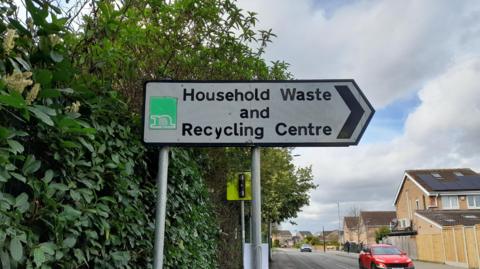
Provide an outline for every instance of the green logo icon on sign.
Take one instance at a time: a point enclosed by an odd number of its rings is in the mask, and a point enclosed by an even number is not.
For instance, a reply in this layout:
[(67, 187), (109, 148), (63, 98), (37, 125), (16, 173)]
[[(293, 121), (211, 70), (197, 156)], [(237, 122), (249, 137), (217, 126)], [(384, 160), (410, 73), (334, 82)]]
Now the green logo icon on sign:
[(177, 98), (171, 97), (150, 97), (150, 101), (149, 114), (150, 115), (149, 122), (150, 129), (176, 129), (177, 125)]

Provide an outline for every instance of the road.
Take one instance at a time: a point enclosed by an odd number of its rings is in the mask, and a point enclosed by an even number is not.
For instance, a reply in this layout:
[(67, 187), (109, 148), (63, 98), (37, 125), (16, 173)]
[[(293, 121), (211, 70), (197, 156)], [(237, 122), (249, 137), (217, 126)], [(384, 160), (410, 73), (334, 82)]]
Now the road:
[[(275, 249), (273, 253), (273, 260), (270, 264), (270, 269), (358, 269), (358, 263), (357, 254), (351, 254), (349, 255), (345, 253), (329, 252), (326, 253), (318, 251), (310, 253), (302, 253), (297, 249)], [(441, 264), (427, 263), (416, 261), (414, 261), (416, 269), (459, 269), (455, 267)]]
[(358, 263), (356, 259), (352, 257), (341, 256), (330, 253), (317, 252), (317, 251), (310, 253), (306, 252), (302, 253), (295, 249), (278, 249), (273, 254), (273, 260), (271, 263), (271, 269), (344, 269), (358, 269)]

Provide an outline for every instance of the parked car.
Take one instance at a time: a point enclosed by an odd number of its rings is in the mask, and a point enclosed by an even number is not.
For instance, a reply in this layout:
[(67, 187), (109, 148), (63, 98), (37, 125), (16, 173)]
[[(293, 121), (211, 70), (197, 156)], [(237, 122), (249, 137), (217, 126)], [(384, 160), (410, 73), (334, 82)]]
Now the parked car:
[(412, 261), (404, 252), (393, 246), (389, 245), (379, 244), (375, 244), (377, 245), (372, 245), (365, 248), (362, 251), (359, 256), (359, 269), (375, 269), (379, 268), (388, 269), (392, 268), (397, 269), (414, 269), (414, 265)]
[(300, 248), (300, 252), (312, 252), (312, 246), (308, 244), (302, 244)]

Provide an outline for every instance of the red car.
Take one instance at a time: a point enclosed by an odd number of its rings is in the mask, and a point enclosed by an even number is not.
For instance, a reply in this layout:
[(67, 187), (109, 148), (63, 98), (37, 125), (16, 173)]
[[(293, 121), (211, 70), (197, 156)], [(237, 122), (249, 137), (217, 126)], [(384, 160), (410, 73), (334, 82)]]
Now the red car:
[(359, 258), (359, 269), (375, 269), (380, 268), (385, 269), (389, 269), (393, 268), (398, 269), (415, 269), (414, 265), (411, 259), (403, 252), (394, 246), (381, 244), (375, 244), (377, 245), (372, 245), (366, 248), (360, 253)]

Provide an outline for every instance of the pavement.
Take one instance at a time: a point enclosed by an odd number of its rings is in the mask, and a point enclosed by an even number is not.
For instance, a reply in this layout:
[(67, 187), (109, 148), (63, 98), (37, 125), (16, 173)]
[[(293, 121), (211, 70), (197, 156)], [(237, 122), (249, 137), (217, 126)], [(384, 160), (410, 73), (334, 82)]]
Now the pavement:
[[(328, 251), (325, 253), (322, 251), (315, 251), (311, 253), (306, 252), (302, 253), (297, 249), (274, 249), (272, 260), (270, 263), (270, 269), (358, 269), (358, 254), (354, 253), (348, 253), (337, 251)], [(461, 268), (442, 264), (420, 262), (418, 261), (414, 261), (415, 267), (417, 269), (459, 269)]]

